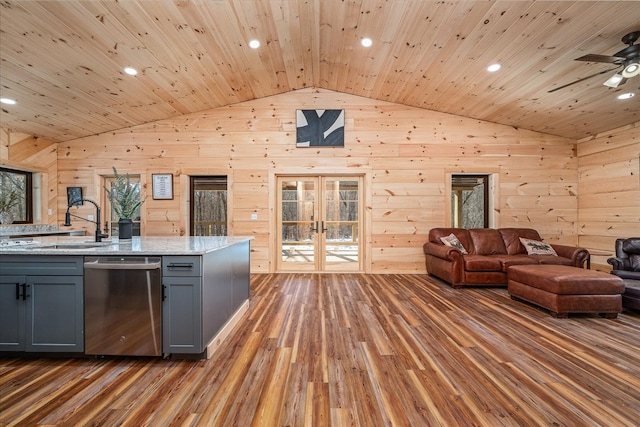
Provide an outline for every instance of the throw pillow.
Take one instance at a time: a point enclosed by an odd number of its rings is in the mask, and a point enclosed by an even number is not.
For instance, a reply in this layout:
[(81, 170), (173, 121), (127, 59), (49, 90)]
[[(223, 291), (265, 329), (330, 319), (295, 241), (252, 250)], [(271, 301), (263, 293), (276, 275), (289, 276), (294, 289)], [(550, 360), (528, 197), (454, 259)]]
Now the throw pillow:
[(637, 272), (640, 271), (640, 255), (632, 255), (628, 258), (630, 258), (630, 263), (632, 270)]
[(543, 242), (530, 239), (519, 238), (520, 242), (522, 243), (526, 250), (528, 255), (550, 255), (557, 256), (557, 254), (550, 244)]
[(468, 254), (467, 250), (465, 249), (463, 245), (456, 236), (452, 233), (451, 234), (445, 237), (441, 237), (440, 239), (444, 245), (458, 249), (461, 253), (466, 254)]

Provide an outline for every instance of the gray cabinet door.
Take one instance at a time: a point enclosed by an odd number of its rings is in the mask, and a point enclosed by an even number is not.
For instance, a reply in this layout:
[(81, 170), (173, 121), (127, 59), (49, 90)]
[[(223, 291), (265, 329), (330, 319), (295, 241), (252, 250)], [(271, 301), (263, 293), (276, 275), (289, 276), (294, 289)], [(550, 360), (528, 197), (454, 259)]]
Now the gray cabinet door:
[(198, 354), (204, 352), (204, 345), (202, 335), (202, 277), (163, 277), (163, 353), (185, 353)]
[(53, 352), (84, 352), (83, 276), (26, 276), (27, 303), (26, 308), (26, 351)]
[(26, 276), (0, 276), (0, 351), (25, 351), (26, 300), (24, 300), (22, 294), (26, 287)]

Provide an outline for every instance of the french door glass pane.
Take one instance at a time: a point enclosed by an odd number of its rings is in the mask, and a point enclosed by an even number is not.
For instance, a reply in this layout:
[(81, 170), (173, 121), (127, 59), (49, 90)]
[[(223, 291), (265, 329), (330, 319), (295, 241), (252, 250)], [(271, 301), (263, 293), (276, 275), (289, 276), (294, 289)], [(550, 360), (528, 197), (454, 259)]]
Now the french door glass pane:
[(325, 231), (325, 263), (343, 263), (358, 262), (358, 243), (359, 196), (358, 181), (342, 180), (333, 180), (329, 178), (325, 180), (324, 198), (325, 202), (325, 215), (322, 224)]
[(315, 181), (290, 180), (282, 182), (281, 190), (282, 234), (282, 262), (301, 262), (314, 263), (315, 257), (315, 228), (316, 224)]

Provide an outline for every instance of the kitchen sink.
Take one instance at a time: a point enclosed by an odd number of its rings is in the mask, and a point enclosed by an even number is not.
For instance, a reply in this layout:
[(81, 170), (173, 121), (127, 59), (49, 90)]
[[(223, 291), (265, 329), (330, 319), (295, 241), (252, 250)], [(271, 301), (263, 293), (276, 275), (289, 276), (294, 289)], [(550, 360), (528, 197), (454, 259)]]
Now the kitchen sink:
[(112, 242), (77, 242), (73, 243), (65, 243), (47, 244), (43, 244), (32, 247), (35, 249), (62, 249), (66, 250), (77, 249), (87, 249), (107, 246), (112, 244)]

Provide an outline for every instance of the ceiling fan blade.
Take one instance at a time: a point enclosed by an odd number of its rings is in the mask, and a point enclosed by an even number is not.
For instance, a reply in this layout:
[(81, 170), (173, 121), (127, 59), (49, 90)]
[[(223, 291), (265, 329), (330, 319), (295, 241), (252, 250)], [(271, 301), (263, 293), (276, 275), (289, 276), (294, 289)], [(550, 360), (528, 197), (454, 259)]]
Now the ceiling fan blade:
[(624, 60), (624, 58), (614, 56), (610, 56), (594, 54), (588, 54), (581, 57), (574, 59), (577, 61), (595, 62), (604, 63), (612, 63), (621, 64)]
[(604, 70), (593, 74), (574, 81), (570, 83), (566, 84), (550, 90), (546, 93), (552, 93), (556, 91), (573, 85), (589, 79), (594, 77), (600, 75), (614, 71), (618, 69), (618, 67), (616, 67), (616, 68)]
[(613, 55), (615, 57), (626, 59), (630, 59), (636, 56), (640, 55), (640, 45), (632, 45), (618, 52)]

